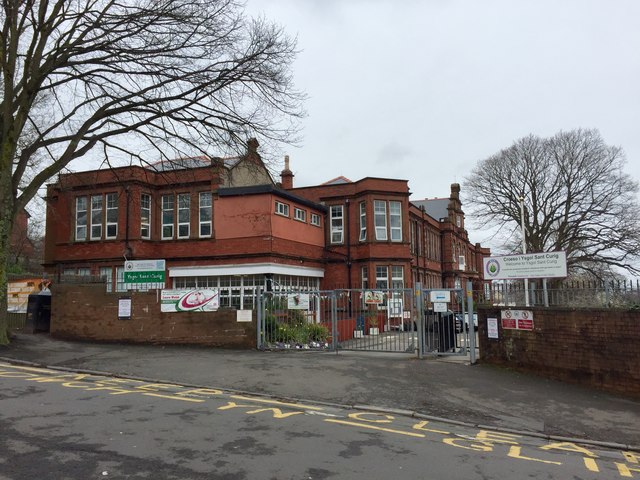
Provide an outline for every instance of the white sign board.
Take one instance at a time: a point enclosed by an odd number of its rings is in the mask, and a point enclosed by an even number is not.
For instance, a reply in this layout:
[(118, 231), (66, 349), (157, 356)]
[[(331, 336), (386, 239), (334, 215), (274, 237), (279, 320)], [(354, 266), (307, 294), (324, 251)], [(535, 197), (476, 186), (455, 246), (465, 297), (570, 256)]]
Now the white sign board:
[(366, 290), (364, 293), (364, 304), (374, 304), (381, 305), (384, 301), (384, 292), (379, 291)]
[(496, 318), (487, 318), (488, 338), (498, 339), (499, 338), (498, 331), (498, 319)]
[(485, 257), (483, 257), (484, 279), (489, 280), (521, 279), (528, 278), (561, 278), (567, 276), (567, 268), (566, 255), (564, 251), (552, 252)]
[(287, 300), (288, 302), (288, 309), (299, 310), (308, 310), (310, 305), (309, 294), (304, 294), (297, 293), (293, 294), (288, 294)]
[(237, 322), (252, 322), (252, 310), (237, 310), (236, 314)]
[(130, 297), (124, 298), (119, 298), (118, 307), (118, 319), (128, 319), (131, 317), (131, 313), (132, 301)]
[(444, 302), (448, 303), (451, 302), (451, 292), (447, 290), (445, 290), (439, 291), (435, 290), (429, 292), (430, 296), (430, 301), (433, 302)]
[(433, 311), (436, 312), (446, 312), (447, 310), (447, 303), (443, 302), (434, 302), (433, 305)]

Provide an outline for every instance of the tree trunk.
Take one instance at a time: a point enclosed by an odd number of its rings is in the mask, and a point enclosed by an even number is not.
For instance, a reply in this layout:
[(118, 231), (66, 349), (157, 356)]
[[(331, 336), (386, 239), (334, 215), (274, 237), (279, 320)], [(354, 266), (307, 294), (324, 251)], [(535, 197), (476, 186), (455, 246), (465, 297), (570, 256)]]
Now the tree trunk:
[(2, 158), (9, 155), (2, 155), (0, 168), (0, 345), (6, 345), (9, 343), (8, 332), (8, 301), (7, 297), (8, 291), (8, 281), (7, 270), (9, 258), (10, 242), (13, 225), (15, 201), (12, 188), (11, 162)]
[(0, 215), (0, 345), (4, 345), (8, 344), (8, 316), (7, 312), (8, 306), (8, 301), (7, 297), (8, 289), (8, 280), (7, 273), (9, 242), (9, 235), (11, 228), (11, 219), (10, 214), (7, 214), (5, 209)]

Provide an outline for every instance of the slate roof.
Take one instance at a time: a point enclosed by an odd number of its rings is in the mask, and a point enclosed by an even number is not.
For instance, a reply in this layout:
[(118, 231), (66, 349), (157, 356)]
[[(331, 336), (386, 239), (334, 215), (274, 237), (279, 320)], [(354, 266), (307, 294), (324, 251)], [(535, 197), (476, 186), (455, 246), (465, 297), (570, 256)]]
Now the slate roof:
[(446, 198), (435, 198), (433, 199), (428, 199), (416, 201), (412, 201), (410, 202), (419, 208), (424, 207), (426, 213), (433, 218), (438, 221), (442, 218), (448, 218), (448, 212), (447, 207), (449, 203), (450, 199)]
[[(211, 166), (213, 159), (207, 156), (198, 156), (196, 157), (190, 157), (167, 160), (160, 161), (148, 166), (147, 168), (158, 172), (180, 170), (186, 169), (207, 167)], [(229, 157), (220, 159), (228, 170), (234, 167), (241, 161), (241, 157)]]

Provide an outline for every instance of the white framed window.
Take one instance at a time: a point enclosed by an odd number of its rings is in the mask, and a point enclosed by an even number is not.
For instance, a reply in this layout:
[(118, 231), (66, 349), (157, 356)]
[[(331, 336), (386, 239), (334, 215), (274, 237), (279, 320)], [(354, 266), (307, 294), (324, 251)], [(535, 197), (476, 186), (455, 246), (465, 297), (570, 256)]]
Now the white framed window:
[(320, 226), (321, 224), (321, 222), (320, 215), (315, 213), (311, 213), (310, 218), (310, 223), (315, 226)]
[(374, 202), (374, 210), (375, 232), (376, 240), (381, 241), (385, 241), (388, 239), (387, 234), (387, 224), (386, 201), (376, 200)]
[(389, 287), (388, 268), (387, 266), (376, 266), (376, 289), (384, 290), (388, 290)]
[(389, 217), (390, 231), (391, 241), (397, 242), (402, 241), (402, 209), (401, 202), (397, 201), (389, 201)]
[(140, 200), (140, 232), (141, 238), (146, 239), (150, 239), (151, 235), (151, 195), (143, 193)]
[(85, 241), (87, 238), (87, 197), (76, 197), (76, 220), (75, 241)]
[(404, 289), (404, 270), (402, 266), (391, 266), (391, 289)]
[(105, 238), (110, 239), (114, 239), (117, 237), (118, 229), (118, 195), (115, 193), (106, 194), (106, 219)]
[(100, 267), (100, 277), (104, 279), (106, 284), (106, 291), (108, 292), (112, 292), (113, 290), (113, 286), (112, 267), (108, 266), (109, 267)]
[(289, 217), (289, 205), (278, 201), (276, 201), (275, 204), (275, 213), (282, 216)]
[(116, 267), (116, 287), (115, 291), (118, 292), (124, 292), (128, 291), (128, 286), (129, 285), (124, 282), (124, 267)]
[(201, 192), (199, 195), (199, 236), (203, 238), (212, 237), (212, 196), (211, 192)]
[(174, 206), (174, 194), (169, 194), (167, 195), (162, 195), (162, 230), (161, 237), (163, 240), (168, 239), (172, 239), (174, 235), (174, 223), (175, 219)]
[(330, 243), (335, 244), (339, 244), (343, 243), (344, 231), (344, 214), (342, 205), (335, 205), (330, 207)]
[(295, 209), (294, 207), (294, 219), (306, 223), (306, 211), (302, 209), (300, 209), (296, 207)]
[(364, 289), (368, 289), (369, 287), (368, 274), (368, 267), (364, 265), (361, 269), (361, 288)]
[(190, 194), (178, 194), (178, 238), (189, 238), (190, 234)]
[(360, 228), (359, 241), (365, 241), (367, 236), (366, 219), (366, 203), (362, 201), (359, 205), (359, 212)]
[(103, 212), (103, 199), (102, 195), (92, 195), (91, 198), (91, 217), (90, 240), (100, 240), (102, 237), (102, 224), (103, 220), (102, 216)]

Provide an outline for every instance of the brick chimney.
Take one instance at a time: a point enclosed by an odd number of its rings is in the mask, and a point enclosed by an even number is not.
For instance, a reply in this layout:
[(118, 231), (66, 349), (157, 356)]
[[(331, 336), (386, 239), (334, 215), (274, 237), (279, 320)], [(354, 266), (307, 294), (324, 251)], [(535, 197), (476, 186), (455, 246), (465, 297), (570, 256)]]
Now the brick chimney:
[(293, 180), (294, 174), (289, 168), (289, 156), (285, 154), (285, 164), (284, 169), (281, 173), (281, 184), (283, 189), (288, 190), (293, 188)]

